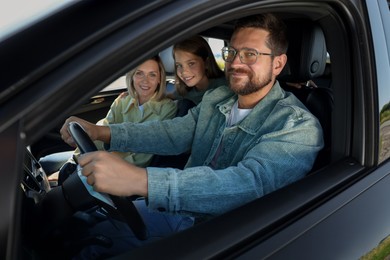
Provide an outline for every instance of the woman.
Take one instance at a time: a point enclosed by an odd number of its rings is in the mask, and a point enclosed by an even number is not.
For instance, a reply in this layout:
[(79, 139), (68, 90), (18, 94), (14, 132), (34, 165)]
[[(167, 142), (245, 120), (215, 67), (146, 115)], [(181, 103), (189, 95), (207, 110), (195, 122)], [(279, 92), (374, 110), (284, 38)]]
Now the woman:
[[(174, 45), (173, 50), (173, 55), (175, 63), (176, 77), (176, 91), (174, 94), (174, 99), (183, 100), (183, 103), (188, 103), (193, 105), (197, 105), (200, 103), (205, 92), (210, 89), (216, 88), (223, 85), (228, 85), (224, 74), (217, 64), (211, 49), (207, 41), (203, 37), (195, 35)], [(178, 115), (183, 115), (187, 113), (188, 105), (184, 109), (179, 104), (179, 110)]]
[[(126, 83), (128, 90), (128, 95), (118, 97), (113, 103), (106, 117), (98, 122), (98, 124), (105, 125), (114, 123), (129, 122), (138, 123), (153, 120), (162, 120), (174, 117), (177, 109), (175, 103), (170, 99), (165, 96), (166, 88), (166, 76), (164, 67), (159, 57), (155, 57), (146, 61), (131, 71), (126, 76)], [(154, 156), (150, 154), (136, 154), (131, 152), (123, 153), (116, 153), (129, 162), (133, 164), (146, 167)], [(98, 150), (103, 150), (103, 143), (97, 143)]]
[[(128, 90), (128, 95), (121, 95), (114, 100), (106, 117), (98, 122), (99, 125), (106, 125), (115, 123), (130, 122), (137, 123), (152, 120), (162, 120), (174, 117), (177, 109), (175, 102), (165, 96), (166, 86), (166, 75), (164, 67), (159, 57), (156, 56), (147, 60), (137, 67), (126, 74), (126, 83)], [(68, 160), (74, 166), (74, 158), (79, 155), (78, 149), (74, 151), (52, 154), (45, 157), (41, 158), (40, 162), (47, 175), (57, 171)], [(129, 162), (136, 165), (145, 167), (152, 161), (153, 154), (140, 154), (129, 152), (113, 152)], [(104, 150), (103, 143), (96, 141), (95, 143), (99, 150)], [(49, 177), (52, 181), (57, 179), (58, 172)], [(68, 169), (65, 172), (74, 172)], [(67, 169), (69, 166), (69, 164), (65, 164)], [(64, 178), (66, 176), (61, 176), (62, 181)]]

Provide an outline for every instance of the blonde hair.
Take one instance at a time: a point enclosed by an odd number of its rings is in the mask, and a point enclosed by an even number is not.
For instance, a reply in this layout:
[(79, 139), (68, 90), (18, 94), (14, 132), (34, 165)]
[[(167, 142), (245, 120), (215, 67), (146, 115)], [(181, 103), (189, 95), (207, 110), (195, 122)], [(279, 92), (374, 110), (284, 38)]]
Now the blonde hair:
[[(165, 98), (166, 88), (166, 72), (163, 64), (159, 56), (155, 56), (145, 61), (152, 60), (157, 62), (159, 68), (160, 78), (160, 82), (157, 87), (156, 92), (156, 94), (151, 98), (156, 101), (160, 101)], [(138, 69), (140, 65), (138, 65), (138, 66), (126, 74), (126, 84), (128, 89), (129, 95), (138, 100), (138, 98), (134, 85), (133, 77), (135, 73)]]
[[(201, 58), (205, 64), (205, 75), (209, 78), (207, 79), (225, 77), (223, 72), (218, 65), (215, 59), (211, 49), (207, 41), (203, 37), (196, 35), (175, 44), (173, 48), (173, 57), (175, 60), (175, 54), (174, 56), (175, 51), (179, 50), (183, 51), (188, 52)], [(176, 73), (175, 74), (176, 80), (175, 86), (177, 91), (180, 95), (185, 96), (191, 88), (190, 88), (178, 77)], [(175, 71), (176, 72), (176, 66), (175, 67)]]

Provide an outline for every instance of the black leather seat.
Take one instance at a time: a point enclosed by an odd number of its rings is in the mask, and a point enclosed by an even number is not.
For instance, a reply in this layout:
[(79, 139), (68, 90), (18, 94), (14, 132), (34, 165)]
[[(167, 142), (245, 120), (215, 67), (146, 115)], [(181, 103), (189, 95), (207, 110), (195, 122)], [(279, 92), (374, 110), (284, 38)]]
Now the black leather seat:
[[(327, 59), (327, 53), (325, 39), (323, 32), (320, 26), (304, 20), (293, 20), (287, 22), (288, 31), (289, 45), (287, 53), (288, 57), (288, 61), (285, 68), (282, 72), (278, 79), (285, 90), (294, 93), (319, 120), (323, 129), (325, 146), (318, 156), (314, 166), (312, 172), (322, 167), (330, 162), (331, 128), (331, 115), (333, 108), (333, 93), (329, 83), (325, 83), (326, 87), (322, 85), (324, 81), (320, 77), (324, 75)], [(318, 78), (316, 86), (304, 83), (312, 81), (315, 83)], [(293, 83), (298, 84), (301, 88), (297, 88), (288, 83)]]

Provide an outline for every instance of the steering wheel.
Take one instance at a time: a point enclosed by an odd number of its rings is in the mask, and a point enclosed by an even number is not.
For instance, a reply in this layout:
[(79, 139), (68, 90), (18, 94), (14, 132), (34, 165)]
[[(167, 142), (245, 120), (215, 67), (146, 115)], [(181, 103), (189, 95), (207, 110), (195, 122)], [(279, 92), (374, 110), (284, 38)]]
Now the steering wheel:
[[(145, 240), (147, 237), (146, 226), (142, 218), (133, 203), (128, 198), (105, 194), (93, 191), (94, 195), (93, 197), (88, 190), (92, 191), (91, 186), (82, 181), (80, 176), (76, 173), (70, 175), (62, 185), (64, 195), (73, 208), (82, 210), (94, 203), (97, 203), (110, 213), (116, 215), (121, 215), (132, 230), (135, 236), (140, 240)], [(81, 152), (82, 153), (97, 151), (97, 148), (80, 124), (75, 122), (71, 122), (68, 127), (69, 131)], [(102, 198), (98, 200), (96, 197)]]

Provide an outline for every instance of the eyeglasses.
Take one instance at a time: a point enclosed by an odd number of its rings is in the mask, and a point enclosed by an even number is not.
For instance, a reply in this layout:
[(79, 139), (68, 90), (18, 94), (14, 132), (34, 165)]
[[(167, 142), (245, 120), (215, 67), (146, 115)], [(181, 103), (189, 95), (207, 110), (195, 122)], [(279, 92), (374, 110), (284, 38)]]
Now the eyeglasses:
[(141, 80), (141, 79), (145, 79), (146, 77), (150, 80), (156, 80), (158, 76), (157, 73), (151, 72), (148, 74), (146, 74), (142, 71), (136, 71), (134, 75), (134, 77)]
[(270, 53), (266, 53), (258, 52), (257, 50), (248, 48), (242, 48), (242, 49), (237, 51), (237, 50), (231, 47), (226, 47), (222, 48), (222, 57), (225, 62), (232, 63), (235, 58), (237, 54), (238, 53), (241, 63), (249, 65), (251, 65), (257, 62), (257, 58), (259, 55), (274, 56), (274, 55)]

